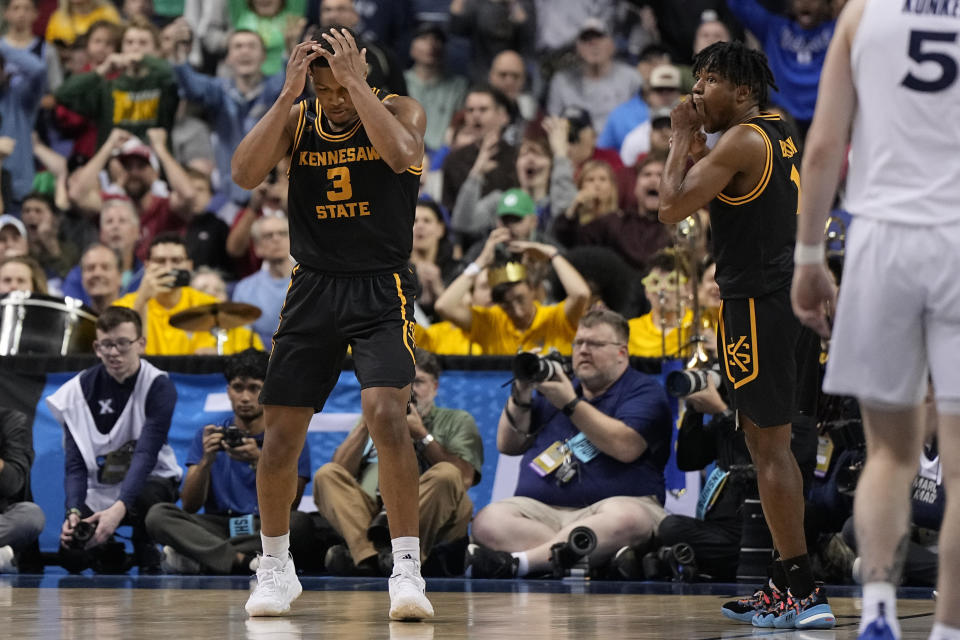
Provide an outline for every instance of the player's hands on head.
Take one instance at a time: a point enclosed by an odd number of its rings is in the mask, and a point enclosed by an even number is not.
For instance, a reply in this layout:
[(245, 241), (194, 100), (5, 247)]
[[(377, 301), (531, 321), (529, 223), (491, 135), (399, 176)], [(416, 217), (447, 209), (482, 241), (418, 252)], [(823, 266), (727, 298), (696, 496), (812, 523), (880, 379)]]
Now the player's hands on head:
[(310, 40), (296, 45), (291, 51), (286, 70), (286, 75), (282, 92), (298, 96), (303, 92), (310, 69), (310, 63), (320, 56), (321, 47), (317, 42)]
[(831, 321), (836, 306), (837, 288), (832, 275), (824, 264), (796, 265), (791, 290), (791, 299), (793, 310), (800, 322), (814, 330), (823, 338), (829, 338), (831, 334)]
[(339, 84), (347, 88), (358, 82), (366, 83), (367, 64), (366, 59), (366, 48), (360, 50), (353, 36), (346, 30), (330, 29), (319, 34), (333, 47), (333, 53), (321, 48), (320, 55), (327, 59), (334, 77)]

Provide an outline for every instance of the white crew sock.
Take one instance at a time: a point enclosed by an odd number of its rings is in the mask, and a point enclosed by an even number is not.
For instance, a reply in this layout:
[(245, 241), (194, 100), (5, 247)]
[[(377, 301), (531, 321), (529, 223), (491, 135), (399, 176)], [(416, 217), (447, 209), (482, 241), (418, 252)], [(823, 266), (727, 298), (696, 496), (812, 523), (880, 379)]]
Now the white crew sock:
[(936, 622), (932, 630), (929, 640), (960, 640), (960, 628), (948, 626), (944, 624)]
[(871, 582), (863, 585), (862, 611), (859, 632), (863, 632), (869, 624), (880, 616), (880, 610), (882, 604), (884, 620), (896, 639), (900, 637), (901, 633), (896, 611), (896, 590), (893, 584), (888, 582)]
[(515, 558), (517, 558), (519, 562), (517, 569), (516, 577), (525, 577), (529, 572), (529, 560), (526, 552), (513, 552), (511, 555)]
[(261, 533), (263, 555), (266, 556), (280, 559), (285, 561), (289, 550), (289, 532), (280, 536), (267, 536)]
[(414, 569), (419, 572), (420, 560), (420, 546), (419, 537), (406, 537), (392, 538), (392, 547), (394, 567), (398, 567), (401, 563), (415, 563)]

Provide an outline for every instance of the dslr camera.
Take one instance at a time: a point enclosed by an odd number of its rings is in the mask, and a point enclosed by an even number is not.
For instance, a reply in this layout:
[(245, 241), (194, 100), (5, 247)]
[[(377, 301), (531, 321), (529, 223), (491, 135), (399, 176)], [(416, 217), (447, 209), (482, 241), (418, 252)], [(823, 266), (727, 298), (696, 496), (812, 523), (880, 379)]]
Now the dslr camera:
[(697, 575), (697, 570), (695, 554), (693, 549), (689, 544), (681, 542), (670, 546), (662, 546), (657, 550), (649, 552), (643, 557), (642, 564), (645, 579), (654, 580), (667, 578), (675, 582), (691, 582), (695, 580)]
[(683, 397), (706, 389), (712, 382), (713, 386), (719, 389), (722, 382), (718, 367), (711, 368), (684, 370), (671, 372), (666, 376), (665, 386), (669, 395), (676, 398)]
[(556, 377), (561, 370), (570, 376), (567, 362), (559, 352), (553, 349), (545, 355), (527, 352), (519, 353), (514, 359), (512, 365), (513, 374), (517, 381), (528, 383), (540, 383)]
[(231, 425), (226, 427), (221, 428), (221, 432), (223, 435), (223, 441), (226, 446), (230, 448), (235, 448), (243, 445), (244, 434), (240, 429), (240, 428), (234, 425)]
[(71, 550), (83, 550), (96, 531), (97, 523), (93, 523), (82, 520), (80, 520), (74, 529), (73, 534), (68, 546)]
[(593, 530), (585, 526), (578, 526), (571, 531), (566, 542), (552, 545), (550, 558), (554, 578), (562, 578), (567, 576), (588, 577), (590, 572), (589, 554), (595, 550), (597, 543), (597, 536)]

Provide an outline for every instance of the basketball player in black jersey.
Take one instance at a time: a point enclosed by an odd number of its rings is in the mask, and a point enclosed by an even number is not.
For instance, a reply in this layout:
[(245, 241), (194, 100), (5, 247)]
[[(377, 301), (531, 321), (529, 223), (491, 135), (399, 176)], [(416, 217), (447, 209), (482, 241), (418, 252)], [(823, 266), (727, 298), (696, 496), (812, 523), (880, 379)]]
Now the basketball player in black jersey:
[[(349, 29), (335, 27), (321, 34), (321, 41), (297, 44), (288, 63), (285, 84), (277, 101), (238, 146), (231, 163), (234, 181), (245, 188), (255, 188), (284, 155), (290, 156), (289, 209), (292, 254), (297, 261), (278, 326), (261, 399), (265, 407), (266, 431), (257, 472), (264, 556), (257, 574), (258, 584), (245, 606), (251, 616), (284, 614), (301, 591), (288, 550), (289, 512), (295, 495), (296, 464), (313, 412), (320, 411), (340, 374), (347, 347), (351, 347), (361, 394), (363, 416), (379, 454), (380, 486), (393, 540), (394, 568), (389, 584), (392, 619), (422, 619), (434, 615), (420, 573), (418, 526), (418, 466), (404, 416), (414, 375), (413, 336), (414, 275), (408, 265), (425, 130), (425, 110), (413, 99), (384, 93), (367, 85), (365, 54)], [(296, 103), (309, 77), (317, 97)]]
[[(718, 349), (723, 363), (724, 382), (755, 465), (763, 510), (779, 555), (770, 583), (751, 597), (723, 605), (724, 616), (758, 625), (785, 628), (830, 628), (836, 621), (822, 590), (814, 585), (803, 533), (804, 502), (801, 473), (791, 450), (791, 421), (798, 412), (798, 390), (816, 386), (816, 340), (794, 319), (789, 300), (800, 186), (800, 156), (790, 131), (779, 117), (762, 110), (774, 80), (764, 55), (735, 42), (713, 44), (696, 56), (693, 69), (696, 80), (692, 95), (677, 105), (671, 114), (672, 142), (660, 186), (660, 221), (675, 224), (709, 203), (717, 281), (722, 299)], [(708, 151), (703, 131), (722, 134), (714, 148)]]

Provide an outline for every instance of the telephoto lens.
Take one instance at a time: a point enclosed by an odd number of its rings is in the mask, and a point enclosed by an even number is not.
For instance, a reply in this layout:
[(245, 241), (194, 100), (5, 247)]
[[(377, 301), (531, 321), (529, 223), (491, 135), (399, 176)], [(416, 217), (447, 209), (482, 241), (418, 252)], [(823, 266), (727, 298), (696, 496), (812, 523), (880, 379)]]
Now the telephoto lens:
[(666, 390), (671, 397), (683, 397), (704, 390), (712, 382), (714, 386), (719, 388), (721, 381), (719, 373), (713, 369), (695, 369), (691, 370), (675, 371), (668, 374), (665, 381)]
[(545, 358), (534, 353), (524, 352), (519, 354), (514, 358), (512, 366), (514, 377), (521, 382), (543, 382), (553, 377), (555, 373), (555, 367), (560, 365), (554, 360)]

